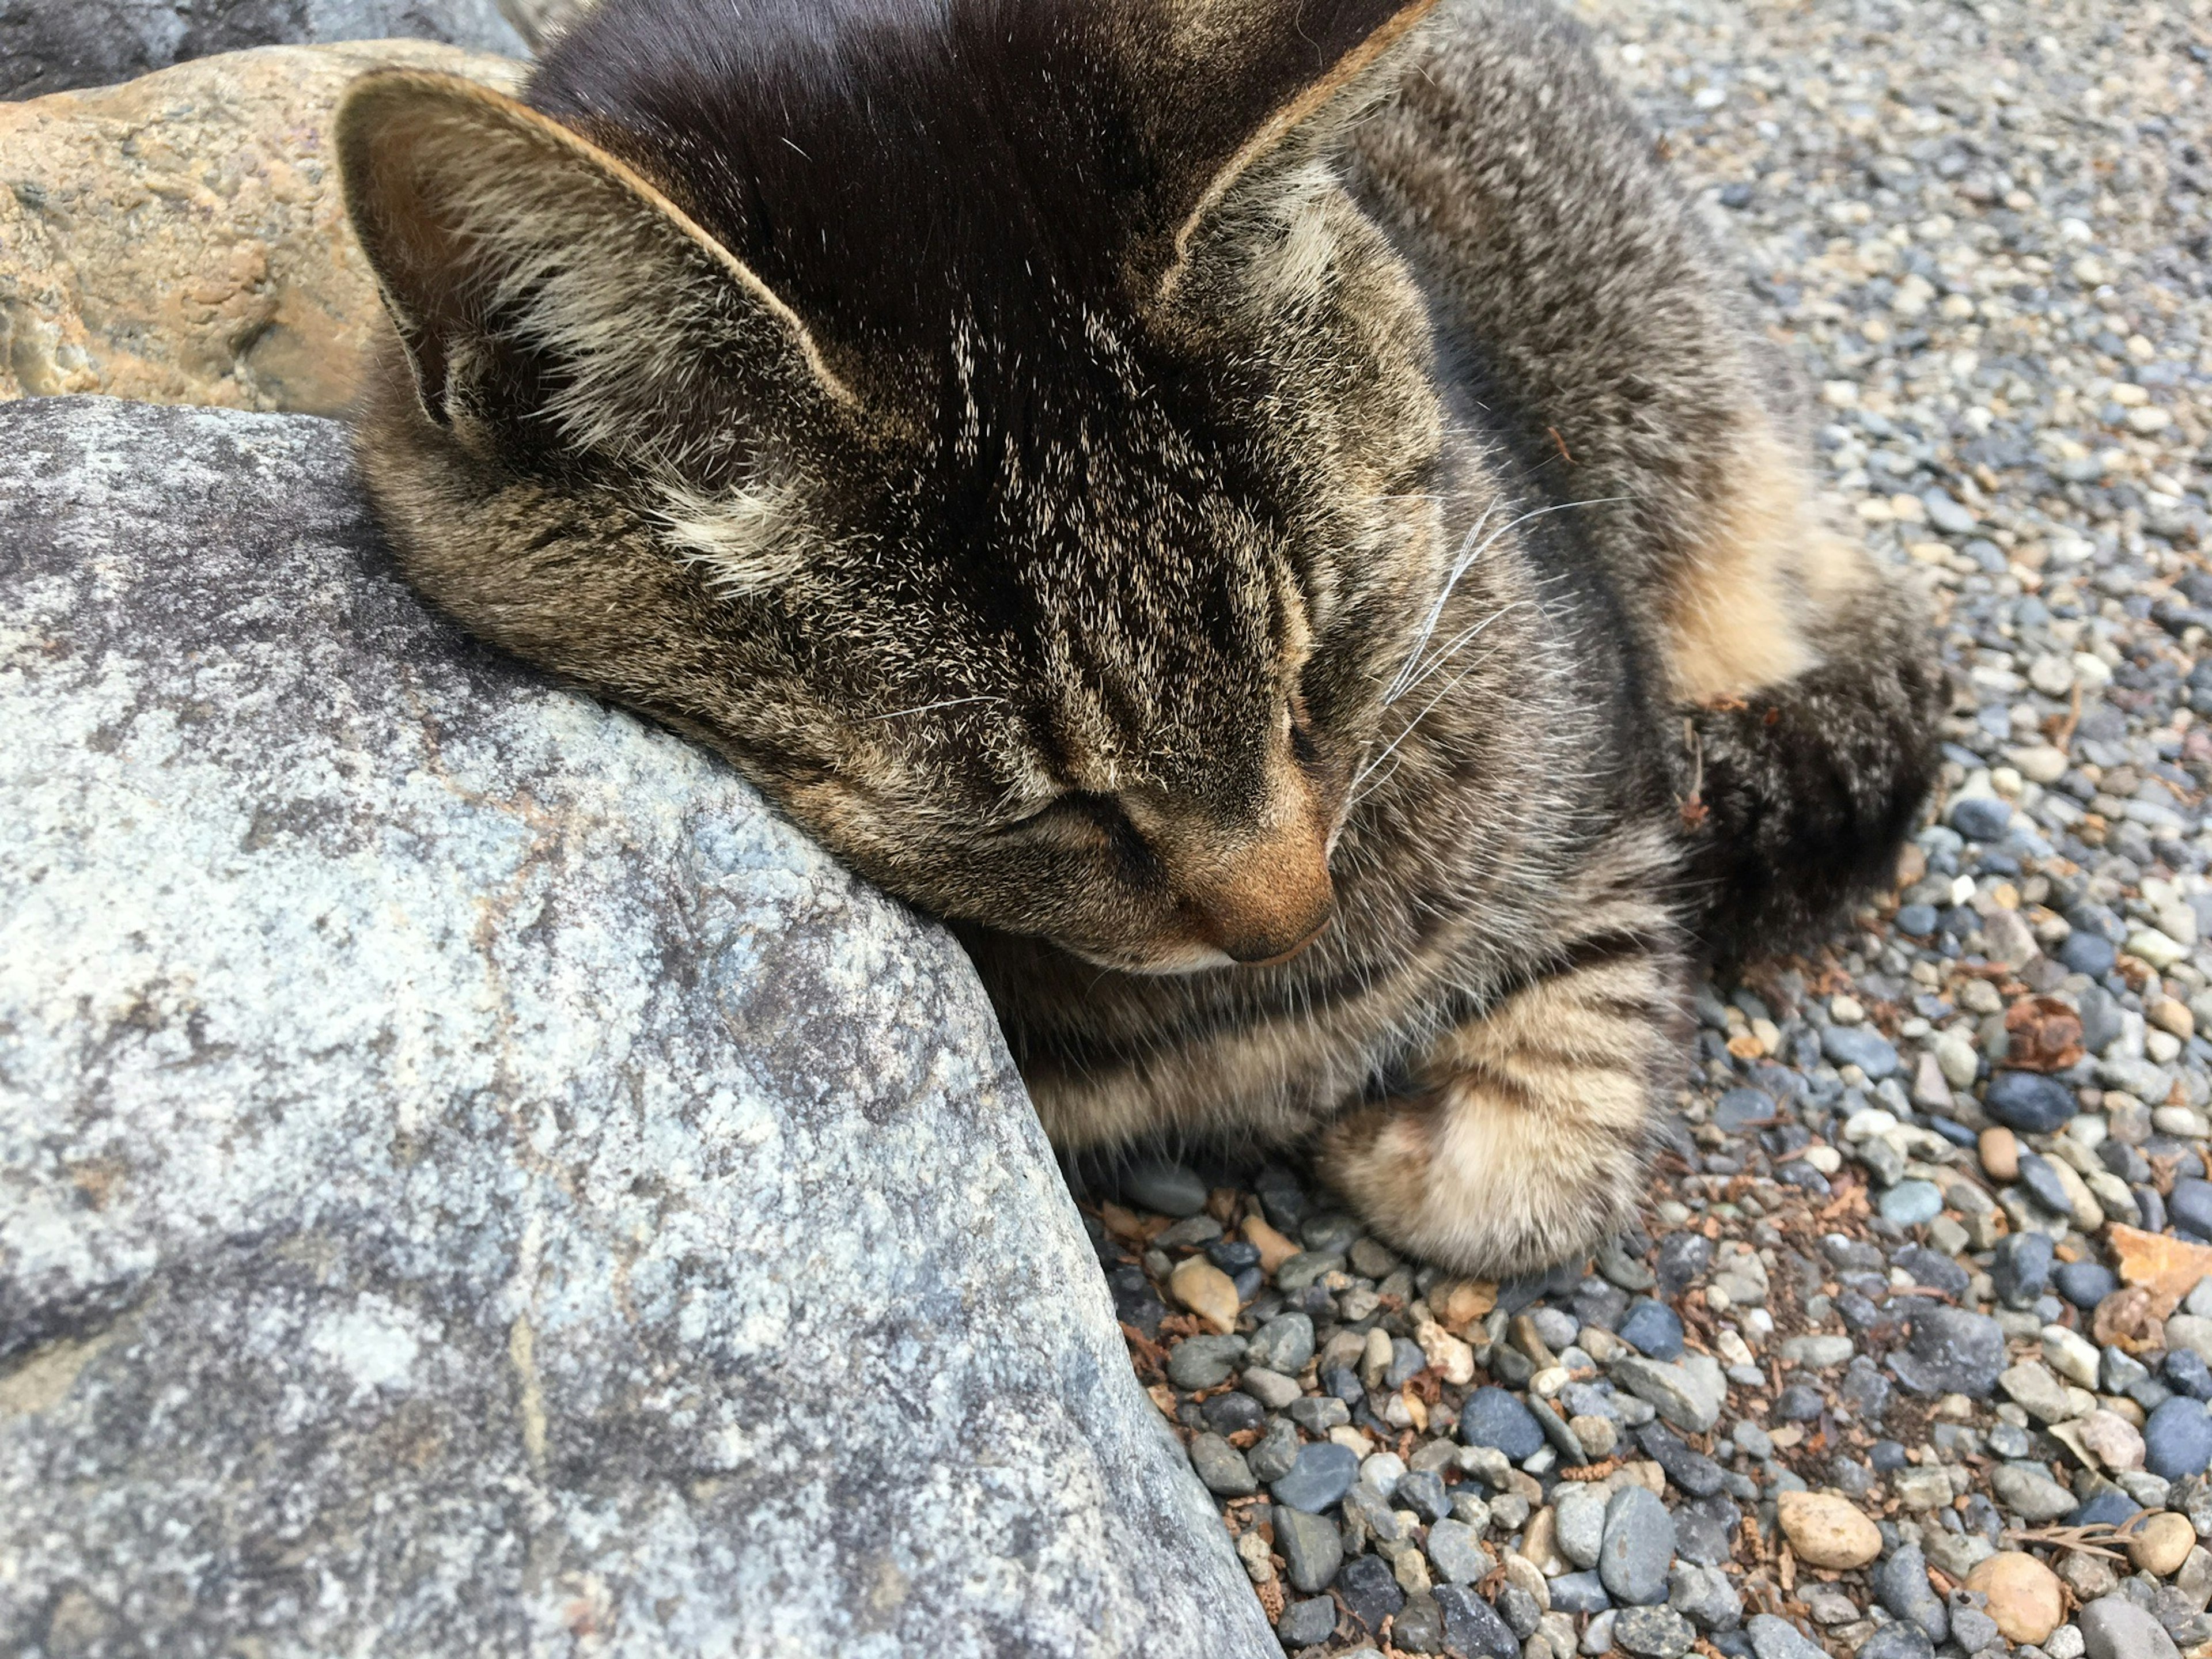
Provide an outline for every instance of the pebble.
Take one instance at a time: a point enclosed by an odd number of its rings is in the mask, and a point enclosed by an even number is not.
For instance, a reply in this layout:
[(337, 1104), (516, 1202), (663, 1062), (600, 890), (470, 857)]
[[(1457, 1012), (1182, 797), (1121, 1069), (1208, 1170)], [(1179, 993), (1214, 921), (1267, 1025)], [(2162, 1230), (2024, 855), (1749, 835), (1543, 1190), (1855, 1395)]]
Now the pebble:
[(1338, 1526), (1323, 1516), (1293, 1508), (1276, 1510), (1273, 1518), (1276, 1551), (1284, 1557), (1286, 1575), (1293, 1587), (1310, 1595), (1327, 1589), (1337, 1576), (1344, 1554)]
[(1199, 1335), (1177, 1343), (1170, 1353), (1167, 1369), (1170, 1380), (1179, 1389), (1192, 1391), (1215, 1387), (1228, 1377), (1246, 1352), (1247, 1344), (1243, 1337), (1234, 1335)]
[(2077, 1620), (2088, 1659), (2179, 1659), (2179, 1650), (2169, 1635), (2151, 1613), (2120, 1595), (2106, 1595), (2093, 1601), (2081, 1609)]
[(1309, 1513), (1320, 1513), (1340, 1502), (1358, 1478), (1359, 1457), (1348, 1448), (1327, 1440), (1307, 1444), (1301, 1449), (1291, 1470), (1271, 1484), (1270, 1491), (1277, 1503)]
[(1189, 1446), (1190, 1462), (1201, 1480), (1215, 1494), (1231, 1498), (1248, 1496), (1256, 1492), (1259, 1486), (1243, 1455), (1217, 1433), (1206, 1432), (1194, 1436)]
[(2072, 1091), (2054, 1077), (2021, 1070), (2002, 1070), (1994, 1074), (1985, 1092), (1984, 1105), (1990, 1116), (2017, 1132), (2044, 1134), (2056, 1131), (2072, 1117), (2079, 1108)]
[(1176, 1264), (1170, 1276), (1169, 1289), (1176, 1299), (1222, 1334), (1234, 1333), (1241, 1304), (1236, 1285), (1226, 1273), (1202, 1256), (1191, 1256)]
[(1325, 1641), (1334, 1632), (1338, 1615), (1334, 1600), (1325, 1595), (1289, 1602), (1276, 1626), (1277, 1635), (1285, 1650), (1291, 1651)]
[(1665, 1362), (1679, 1358), (1685, 1348), (1685, 1334), (1681, 1319), (1667, 1304), (1647, 1297), (1632, 1303), (1615, 1334), (1650, 1359)]
[(1249, 1365), (1262, 1367), (1293, 1378), (1315, 1358), (1316, 1330), (1312, 1318), (1304, 1312), (1288, 1312), (1267, 1320), (1252, 1337), (1244, 1358)]
[(1640, 1606), (1619, 1610), (1613, 1616), (1613, 1637), (1615, 1646), (1641, 1659), (1678, 1659), (1691, 1650), (1696, 1639), (1696, 1631), (1684, 1617), (1665, 1606)]
[(1707, 1433), (1717, 1420), (1725, 1393), (1725, 1382), (1719, 1378), (1717, 1367), (1709, 1358), (1703, 1361), (1714, 1375), (1703, 1379), (1686, 1364), (1671, 1365), (1631, 1356), (1616, 1363), (1612, 1372), (1613, 1380), (1655, 1407), (1661, 1417), (1674, 1427), (1693, 1434)]
[(1532, 1456), (1546, 1444), (1544, 1431), (1525, 1405), (1513, 1395), (1498, 1387), (1483, 1387), (1470, 1395), (1461, 1414), (1459, 1428), (1462, 1439), (1469, 1445), (1494, 1447), (1518, 1464)]
[(1668, 1600), (1668, 1570), (1674, 1558), (1675, 1542), (1674, 1521), (1659, 1497), (1644, 1486), (1632, 1485), (1615, 1492), (1607, 1507), (1598, 1566), (1603, 1584), (1616, 1605), (1648, 1606)]
[(1797, 1557), (1812, 1566), (1844, 1570), (1863, 1566), (1876, 1559), (1882, 1547), (1881, 1534), (1872, 1520), (1850, 1502), (1832, 1494), (1785, 1491), (1778, 1500), (1778, 1520)]
[(1521, 1659), (1521, 1644), (1492, 1606), (1471, 1589), (1455, 1585), (1438, 1588), (1432, 1596), (1443, 1617), (1446, 1653), (1468, 1655), (1469, 1659)]
[(1893, 1623), (1876, 1629), (1858, 1649), (1856, 1659), (1934, 1659), (1934, 1649), (1925, 1634), (1916, 1626)]
[(2040, 1524), (2073, 1515), (2077, 1504), (2075, 1495), (2036, 1466), (2004, 1463), (1990, 1471), (1990, 1484), (2000, 1504), (2032, 1524)]
[(1748, 1620), (1746, 1628), (1756, 1659), (1828, 1659), (1824, 1650), (1803, 1635), (1793, 1626), (1776, 1615), (1760, 1613)]
[(1162, 1214), (1182, 1218), (1194, 1216), (1204, 1210), (1209, 1193), (1206, 1183), (1193, 1171), (1179, 1164), (1149, 1159), (1132, 1165), (1122, 1175), (1121, 1184), (1123, 1194), (1146, 1208)]
[(2021, 1152), (2018, 1139), (2011, 1129), (1998, 1125), (1982, 1131), (1978, 1139), (1978, 1155), (1984, 1168), (1992, 1179), (2001, 1182), (2008, 1182), (2019, 1177)]
[(1949, 1615), (1943, 1601), (1930, 1587), (1925, 1555), (1917, 1544), (1900, 1544), (1873, 1574), (1875, 1593), (1882, 1606), (1900, 1620), (1916, 1626), (1935, 1644), (1945, 1641), (1949, 1634)]
[(1877, 1209), (1884, 1219), (1899, 1227), (1918, 1226), (1936, 1219), (1943, 1208), (1942, 1194), (1932, 1182), (1921, 1179), (1902, 1180), (1881, 1195)]
[(2062, 1620), (2065, 1610), (2063, 1589), (2057, 1577), (2037, 1558), (2023, 1552), (2009, 1551), (1995, 1554), (1975, 1567), (1966, 1577), (1964, 1588), (1986, 1596), (1985, 1611), (2006, 1640), (2016, 1644), (2040, 1644)]
[(1994, 1318), (1964, 1310), (1937, 1306), (1915, 1314), (1906, 1349), (1892, 1356), (1891, 1364), (1900, 1380), (1913, 1393), (1927, 1395), (1960, 1394), (1978, 1399), (1987, 1398), (1995, 1388), (2006, 1359), (2004, 1333)]
[(2150, 1413), (2143, 1431), (2145, 1444), (2144, 1468), (2170, 1480), (2204, 1474), (2212, 1462), (2212, 1420), (2202, 1402), (2178, 1395), (2161, 1403)]
[(1449, 1583), (1473, 1583), (1487, 1576), (1495, 1563), (1483, 1547), (1478, 1529), (1458, 1520), (1448, 1518), (1433, 1522), (1430, 1528), (1426, 1547), (1429, 1559), (1439, 1577)]
[(2139, 1526), (2126, 1546), (2131, 1561), (2139, 1570), (2163, 1577), (2177, 1572), (2197, 1545), (2197, 1533), (2186, 1516), (2167, 1511), (2153, 1514)]
[(1870, 1080), (1877, 1081), (1893, 1075), (1899, 1068), (1899, 1056), (1894, 1046), (1872, 1028), (1861, 1025), (1830, 1025), (1822, 1030), (1820, 1039), (1822, 1051), (1836, 1066), (1857, 1065)]

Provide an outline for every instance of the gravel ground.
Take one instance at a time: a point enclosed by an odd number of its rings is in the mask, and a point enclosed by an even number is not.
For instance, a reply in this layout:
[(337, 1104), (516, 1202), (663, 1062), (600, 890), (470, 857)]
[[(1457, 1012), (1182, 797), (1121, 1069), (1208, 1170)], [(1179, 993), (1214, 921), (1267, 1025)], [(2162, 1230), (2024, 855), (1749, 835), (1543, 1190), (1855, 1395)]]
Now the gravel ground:
[(1143, 1380), (1182, 1435), (1290, 1652), (1510, 1655), (2003, 1656), (2135, 1659), (2212, 1652), (2212, 828), (2200, 828), (2212, 773), (2212, 544), (2207, 194), (2212, 191), (2212, 4), (1586, 3), (1609, 60), (1746, 260), (1779, 340), (1820, 391), (1820, 454), (1872, 544), (1930, 578), (1955, 690), (1942, 792), (1890, 898), (1818, 957), (1762, 964), (1700, 996), (1701, 1031), (1643, 1235), (1540, 1282), (1480, 1285), (1395, 1259), (1289, 1170), (1148, 1168), (1086, 1206)]

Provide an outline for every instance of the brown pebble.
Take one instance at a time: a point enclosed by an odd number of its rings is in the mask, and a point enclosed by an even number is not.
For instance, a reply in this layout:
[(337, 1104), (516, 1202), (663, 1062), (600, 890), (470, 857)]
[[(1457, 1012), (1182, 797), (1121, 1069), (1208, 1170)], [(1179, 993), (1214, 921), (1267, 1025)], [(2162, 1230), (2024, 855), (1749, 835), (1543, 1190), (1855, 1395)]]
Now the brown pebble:
[(1978, 1154), (1984, 1170), (1995, 1180), (2008, 1182), (2018, 1179), (2020, 1169), (2020, 1147), (2013, 1130), (1999, 1126), (1981, 1132), (1978, 1142)]
[(1798, 1558), (1812, 1566), (1846, 1571), (1865, 1565), (1877, 1559), (1882, 1546), (1881, 1535), (1873, 1521), (1846, 1498), (1830, 1493), (1797, 1492), (1783, 1493), (1778, 1503), (1778, 1521)]
[(1224, 1273), (1201, 1256), (1191, 1256), (1176, 1266), (1170, 1278), (1169, 1289), (1176, 1300), (1213, 1328), (1218, 1334), (1227, 1334), (1235, 1330), (1240, 1304), (1235, 1285)]
[(2062, 1586), (2053, 1571), (2033, 1556), (2020, 1552), (2005, 1552), (1989, 1557), (1974, 1567), (1964, 1581), (1966, 1589), (1986, 1595), (1988, 1614), (2008, 1641), (2016, 1644), (2040, 1644), (2064, 1616)]
[(1300, 1247), (1258, 1216), (1247, 1218), (1242, 1227), (1245, 1241), (1259, 1250), (1261, 1268), (1270, 1277), (1285, 1261), (1300, 1253)]
[(2127, 1541), (2130, 1558), (2139, 1570), (2163, 1577), (2178, 1571), (2197, 1543), (2195, 1529), (2185, 1516), (2171, 1511), (2160, 1511), (2148, 1516)]

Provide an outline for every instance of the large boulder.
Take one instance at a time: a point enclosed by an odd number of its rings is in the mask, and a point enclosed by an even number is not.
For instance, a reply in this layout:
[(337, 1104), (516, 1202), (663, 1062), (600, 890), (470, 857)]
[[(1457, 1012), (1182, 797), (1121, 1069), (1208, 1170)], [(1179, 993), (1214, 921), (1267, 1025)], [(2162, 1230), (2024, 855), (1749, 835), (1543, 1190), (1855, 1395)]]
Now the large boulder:
[(1129, 1366), (1096, 1261), (975, 978), (949, 936), (848, 876), (714, 757), (461, 638), (402, 587), (353, 490), (342, 428), (306, 418), (48, 398), (0, 406), (0, 1632), (39, 1654), (951, 1656), (1279, 1655), (1219, 1522)]
[(269, 47), (191, 63), (116, 87), (0, 106), (0, 398), (97, 392), (141, 400), (332, 414), (347, 407), (379, 307), (373, 281), (345, 218), (338, 176), (325, 132), (342, 89), (364, 70), (389, 64), (444, 70), (512, 88), (526, 65), (422, 41), (381, 40), (349, 46)]
[(528, 44), (505, 12), (531, 30), (554, 0), (0, 0), (0, 98), (27, 98), (64, 90), (110, 84), (185, 61), (251, 47), (407, 37), (507, 56), (521, 56)]

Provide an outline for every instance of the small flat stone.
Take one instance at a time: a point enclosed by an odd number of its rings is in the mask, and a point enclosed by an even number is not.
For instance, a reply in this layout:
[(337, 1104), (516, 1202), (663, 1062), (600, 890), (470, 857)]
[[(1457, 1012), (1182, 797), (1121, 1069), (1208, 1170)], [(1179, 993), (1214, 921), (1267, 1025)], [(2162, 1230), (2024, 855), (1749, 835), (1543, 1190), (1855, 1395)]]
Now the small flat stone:
[(1342, 1561), (1342, 1543), (1338, 1526), (1325, 1517), (1291, 1508), (1276, 1510), (1273, 1518), (1276, 1551), (1284, 1557), (1286, 1574), (1294, 1588), (1310, 1595), (1326, 1589), (1334, 1581)]
[(2053, 1133), (2080, 1109), (2072, 1090), (2053, 1076), (2018, 1070), (2002, 1070), (1994, 1074), (1985, 1092), (1984, 1105), (1990, 1115), (2014, 1130), (2034, 1133)]
[(2081, 1608), (2075, 1621), (2083, 1639), (2087, 1659), (2179, 1659), (2179, 1649), (2154, 1616), (2120, 1595), (2100, 1597)]
[(1778, 1520), (1798, 1557), (1814, 1566), (1844, 1570), (1863, 1566), (1879, 1556), (1882, 1541), (1880, 1531), (1864, 1513), (1847, 1500), (1829, 1493), (1783, 1492), (1778, 1499)]
[(2164, 1578), (2178, 1571), (2197, 1545), (2196, 1530), (2186, 1516), (2171, 1511), (2161, 1511), (2149, 1516), (2136, 1529), (2128, 1543), (2129, 1556), (2137, 1569)]
[(1953, 801), (1948, 815), (1950, 826), (1968, 840), (1988, 843), (2002, 841), (2009, 830), (2014, 809), (2007, 803), (1990, 795), (1961, 795)]
[(1717, 1462), (1689, 1447), (1663, 1425), (1649, 1424), (1637, 1433), (1638, 1443), (1674, 1485), (1693, 1498), (1709, 1497), (1723, 1489), (1727, 1474)]
[(1194, 1172), (1181, 1164), (1161, 1160), (1147, 1160), (1131, 1166), (1123, 1176), (1120, 1185), (1124, 1194), (1147, 1210), (1179, 1218), (1194, 1216), (1204, 1210), (1209, 1193), (1205, 1182)]
[(1893, 1355), (1890, 1366), (1907, 1389), (1916, 1394), (1931, 1396), (1958, 1393), (1978, 1399), (1989, 1397), (2006, 1362), (2005, 1335), (1996, 1320), (1987, 1316), (1939, 1305), (1915, 1312), (1907, 1348)]
[(1167, 1368), (1170, 1381), (1178, 1389), (1191, 1391), (1214, 1387), (1225, 1380), (1241, 1360), (1248, 1346), (1244, 1339), (1235, 1335), (1200, 1335), (1186, 1339), (1171, 1350)]
[(1247, 1364), (1263, 1367), (1287, 1376), (1296, 1376), (1314, 1358), (1316, 1340), (1315, 1327), (1311, 1316), (1300, 1311), (1280, 1314), (1263, 1323), (1252, 1337), (1245, 1357)]
[(1682, 1320), (1664, 1303), (1650, 1298), (1640, 1298), (1632, 1304), (1614, 1334), (1651, 1360), (1667, 1362), (1680, 1358), (1686, 1345)]
[(2009, 1551), (1993, 1555), (1975, 1567), (1964, 1582), (1966, 1589), (1987, 1596), (1986, 1612), (2006, 1639), (2015, 1644), (2038, 1644), (2044, 1640), (2063, 1618), (2064, 1602), (2060, 1580), (2041, 1560), (2023, 1552)]
[(1878, 1081), (1893, 1075), (1899, 1069), (1899, 1055), (1894, 1047), (1870, 1025), (1830, 1025), (1822, 1029), (1820, 1038), (1822, 1052), (1835, 1066), (1857, 1065), (1870, 1080)]
[(1756, 1659), (1828, 1659), (1825, 1650), (1800, 1632), (1795, 1626), (1776, 1615), (1761, 1613), (1748, 1620), (1746, 1627)]
[(1325, 1642), (1334, 1632), (1339, 1613), (1333, 1598), (1323, 1595), (1290, 1602), (1276, 1626), (1277, 1635), (1287, 1652)]
[(1585, 1486), (1562, 1482), (1554, 1495), (1553, 1518), (1554, 1546), (1565, 1560), (1580, 1568), (1595, 1569), (1600, 1562), (1605, 1533), (1607, 1510), (1605, 1499)]
[(1874, 1630), (1859, 1648), (1855, 1659), (1934, 1659), (1934, 1647), (1923, 1631), (1913, 1626), (1893, 1623)]
[(1599, 1563), (1600, 1577), (1615, 1603), (1626, 1607), (1651, 1606), (1668, 1600), (1668, 1569), (1673, 1559), (1675, 1542), (1674, 1521), (1658, 1496), (1642, 1486), (1629, 1486), (1617, 1492), (1608, 1504)]
[(1999, 1503), (2031, 1525), (2039, 1525), (2072, 1515), (2076, 1504), (2075, 1495), (2034, 1465), (2005, 1464), (1990, 1470), (1990, 1485)]
[(1278, 1504), (1316, 1515), (1340, 1502), (1357, 1480), (1360, 1458), (1351, 1449), (1326, 1440), (1302, 1446), (1291, 1470), (1271, 1485), (1270, 1491)]
[(1248, 1365), (1242, 1375), (1239, 1386), (1271, 1411), (1281, 1411), (1303, 1396), (1300, 1386), (1295, 1378), (1263, 1367)]
[(1470, 1395), (1462, 1413), (1459, 1427), (1461, 1437), (1468, 1445), (1495, 1447), (1516, 1464), (1534, 1455), (1546, 1443), (1545, 1433), (1535, 1418), (1516, 1397), (1502, 1389), (1486, 1385)]
[(1439, 1578), (1450, 1584), (1466, 1584), (1478, 1582), (1494, 1568), (1494, 1559), (1481, 1544), (1480, 1534), (1473, 1527), (1453, 1518), (1434, 1522), (1429, 1528), (1426, 1553)]
[(2150, 1414), (2143, 1431), (2145, 1444), (2144, 1467), (2152, 1473), (2171, 1480), (2203, 1474), (2212, 1463), (2212, 1419), (2203, 1403), (2179, 1395), (2159, 1405)]
[(1902, 1544), (1873, 1571), (1875, 1588), (1881, 1604), (1896, 1618), (1918, 1627), (1932, 1643), (1942, 1643), (1949, 1634), (1949, 1620), (1945, 1603), (1930, 1587), (1926, 1559), (1917, 1544)]
[(1638, 1606), (1622, 1609), (1614, 1615), (1613, 1634), (1615, 1646), (1641, 1659), (1677, 1659), (1688, 1652), (1697, 1638), (1695, 1631), (1687, 1620), (1665, 1606)]
[(1470, 1659), (1521, 1659), (1521, 1644), (1492, 1605), (1471, 1589), (1457, 1585), (1437, 1587), (1432, 1596), (1443, 1618), (1446, 1652), (1452, 1654), (1464, 1653)]
[(1549, 1582), (1553, 1611), (1572, 1615), (1600, 1613), (1613, 1606), (1599, 1574), (1592, 1570), (1565, 1574)]
[(1191, 1463), (1203, 1483), (1216, 1495), (1232, 1498), (1249, 1496), (1258, 1492), (1258, 1484), (1243, 1454), (1217, 1433), (1206, 1432), (1194, 1436), (1188, 1449)]
[(1378, 1556), (1366, 1555), (1354, 1557), (1340, 1568), (1335, 1587), (1355, 1618), (1371, 1633), (1379, 1632), (1383, 1620), (1396, 1613), (1405, 1604), (1405, 1594), (1388, 1565)]
[(1234, 1280), (1203, 1256), (1193, 1255), (1177, 1263), (1170, 1277), (1169, 1290), (1176, 1301), (1209, 1324), (1218, 1334), (1234, 1333), (1241, 1304)]
[(1612, 1369), (1612, 1380), (1634, 1395), (1649, 1402), (1668, 1424), (1688, 1433), (1700, 1434), (1709, 1431), (1717, 1421), (1726, 1387), (1714, 1368), (1714, 1387), (1701, 1382), (1685, 1364), (1663, 1364), (1632, 1356), (1620, 1359)]
[(1884, 1218), (1900, 1227), (1922, 1225), (1936, 1218), (1942, 1210), (1942, 1195), (1933, 1183), (1922, 1179), (1902, 1180), (1882, 1194), (1877, 1208)]

